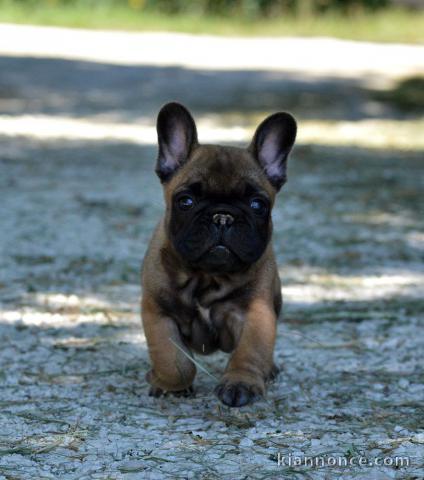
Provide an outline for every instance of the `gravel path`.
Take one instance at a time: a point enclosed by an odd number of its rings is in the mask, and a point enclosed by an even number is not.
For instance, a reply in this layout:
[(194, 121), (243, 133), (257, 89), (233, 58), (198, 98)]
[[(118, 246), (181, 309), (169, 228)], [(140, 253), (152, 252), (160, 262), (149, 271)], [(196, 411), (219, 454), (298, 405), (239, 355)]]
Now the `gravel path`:
[[(408, 115), (374, 99), (373, 88), (386, 86), (400, 75), (397, 68), (410, 57), (395, 53), (423, 51), (422, 47), (372, 45), (372, 49), (392, 52), (393, 72), (383, 62), (369, 74), (355, 63), (340, 76), (302, 63), (301, 70), (265, 61), (258, 52), (235, 67), (215, 52), (216, 41), (233, 53), (246, 40), (202, 38), (203, 62), (190, 67), (170, 58), (170, 53), (184, 36), (73, 32), (64, 30), (0, 26), (0, 139), (0, 342), (0, 479), (38, 479), (287, 478), (424, 479), (423, 290), (424, 286), (423, 155), (422, 144), (413, 143), (406, 149), (404, 138), (422, 121), (416, 113)], [(349, 127), (372, 120), (383, 133), (387, 121), (404, 126), (403, 137), (371, 144), (363, 139), (348, 142), (340, 129), (333, 141), (303, 136), (291, 160), (289, 181), (280, 196), (275, 211), (275, 245), (281, 269), (285, 306), (277, 341), (277, 362), (283, 370), (264, 400), (241, 410), (226, 409), (211, 395), (216, 380), (199, 371), (194, 399), (148, 398), (144, 374), (147, 368), (147, 353), (139, 316), (139, 267), (150, 233), (162, 210), (161, 190), (152, 168), (155, 152), (151, 134), (138, 140), (135, 128), (151, 129), (158, 106), (171, 98), (186, 102), (200, 118), (200, 137), (232, 140), (222, 129), (233, 124), (245, 130), (235, 140), (244, 140), (261, 114), (286, 106), (311, 128), (344, 120)], [(105, 35), (120, 45), (134, 38), (148, 51), (157, 37), (155, 63), (141, 51), (120, 61), (120, 51), (98, 47)], [(311, 54), (319, 52), (329, 65), (333, 49), (345, 42), (307, 40)], [(225, 354), (198, 358), (211, 374), (218, 377), (226, 362)], [(59, 35), (65, 35), (82, 58), (66, 54)], [(72, 127), (51, 135), (56, 119), (67, 119)], [(324, 461), (326, 466), (295, 465), (297, 458)], [(105, 128), (118, 122), (131, 130), (127, 136)], [(85, 34), (93, 39), (88, 52), (76, 47)], [(86, 125), (103, 129), (103, 136), (85, 135)], [(419, 67), (413, 60), (402, 71), (406, 76)], [(40, 134), (39, 118), (49, 119), (44, 136)], [(358, 466), (360, 456), (377, 465)], [(346, 44), (360, 55), (364, 45)], [(12, 120), (21, 126), (13, 131)]]

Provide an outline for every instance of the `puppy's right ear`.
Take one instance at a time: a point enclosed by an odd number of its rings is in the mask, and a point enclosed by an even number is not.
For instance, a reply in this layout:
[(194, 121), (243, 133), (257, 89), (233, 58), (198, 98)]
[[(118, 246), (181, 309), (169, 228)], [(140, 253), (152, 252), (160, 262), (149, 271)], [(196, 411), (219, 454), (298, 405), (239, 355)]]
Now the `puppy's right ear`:
[(157, 129), (159, 149), (157, 162), (155, 170), (162, 183), (170, 179), (174, 172), (186, 162), (194, 145), (198, 144), (196, 125), (189, 111), (182, 105), (174, 101), (163, 106), (158, 115), (157, 122)]

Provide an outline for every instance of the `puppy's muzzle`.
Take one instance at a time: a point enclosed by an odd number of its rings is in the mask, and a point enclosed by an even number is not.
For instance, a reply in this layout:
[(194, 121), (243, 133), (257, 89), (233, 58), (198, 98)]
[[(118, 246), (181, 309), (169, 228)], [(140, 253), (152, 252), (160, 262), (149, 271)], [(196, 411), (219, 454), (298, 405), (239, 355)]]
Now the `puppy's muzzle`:
[(234, 221), (234, 217), (231, 215), (227, 213), (217, 213), (213, 215), (212, 219), (215, 224), (222, 226), (227, 226), (231, 225)]

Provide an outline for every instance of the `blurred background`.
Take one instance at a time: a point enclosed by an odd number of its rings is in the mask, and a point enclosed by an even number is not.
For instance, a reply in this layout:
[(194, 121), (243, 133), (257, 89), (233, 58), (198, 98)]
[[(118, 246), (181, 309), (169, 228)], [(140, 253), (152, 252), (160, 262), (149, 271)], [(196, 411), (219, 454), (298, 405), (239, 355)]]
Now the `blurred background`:
[(362, 40), (417, 42), (423, 39), (422, 26), (422, 16), (423, 2), (419, 0), (186, 0), (6, 0), (0, 0), (2, 21), (49, 25), (98, 28), (112, 28), (124, 30), (166, 30), (196, 33), (219, 33), (233, 36), (239, 34), (330, 36)]
[[(422, 452), (424, 236), (423, 224), (424, 3), (418, 0), (198, 0), (102, 0), (0, 0), (0, 338), (4, 345), (0, 351), (0, 478), (141, 478), (183, 478), (187, 469), (199, 478), (263, 478), (276, 475), (276, 451), (316, 455), (407, 455), (413, 460), (408, 470), (380, 467), (363, 477), (359, 467), (351, 472), (361, 478), (422, 478)], [(283, 372), (266, 400), (240, 413), (221, 409), (211, 395), (215, 380), (199, 371), (196, 399), (151, 400), (143, 377), (149, 363), (139, 319), (139, 267), (152, 231), (163, 211), (162, 190), (154, 172), (156, 149), (155, 119), (161, 106), (172, 99), (186, 104), (197, 121), (200, 141), (247, 146), (258, 122), (278, 110), (288, 110), (298, 119), (298, 142), (289, 161), (289, 180), (278, 197), (274, 215), (274, 244), (281, 271), (285, 309), (277, 340), (276, 359)], [(217, 378), (225, 365), (225, 355), (198, 359)], [(295, 478), (311, 478), (309, 470), (280, 469)]]

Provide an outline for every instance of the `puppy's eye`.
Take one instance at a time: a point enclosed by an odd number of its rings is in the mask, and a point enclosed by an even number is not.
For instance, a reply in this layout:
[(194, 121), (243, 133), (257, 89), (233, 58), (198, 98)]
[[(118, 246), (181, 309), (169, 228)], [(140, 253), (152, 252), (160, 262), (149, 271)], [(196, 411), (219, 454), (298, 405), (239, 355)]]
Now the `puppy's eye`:
[(253, 198), (250, 202), (250, 207), (256, 214), (260, 215), (264, 215), (267, 211), (267, 206), (265, 202), (261, 199), (259, 198)]
[(178, 207), (182, 210), (188, 210), (192, 208), (194, 204), (194, 200), (191, 196), (187, 195), (182, 195), (178, 200)]

